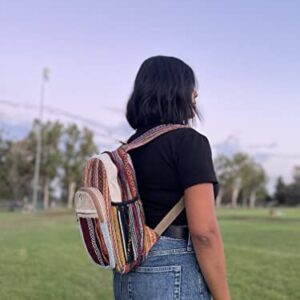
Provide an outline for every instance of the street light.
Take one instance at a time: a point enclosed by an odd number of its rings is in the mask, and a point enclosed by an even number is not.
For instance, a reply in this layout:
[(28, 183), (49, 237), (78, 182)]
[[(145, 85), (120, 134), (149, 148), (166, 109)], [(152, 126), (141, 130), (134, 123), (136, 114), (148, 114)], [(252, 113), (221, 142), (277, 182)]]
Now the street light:
[(39, 123), (36, 129), (36, 137), (37, 141), (36, 146), (36, 156), (34, 173), (33, 188), (33, 209), (37, 211), (37, 203), (39, 187), (40, 164), (42, 145), (41, 132), (42, 134), (42, 127), (43, 111), (44, 107), (45, 87), (45, 83), (50, 80), (49, 79), (49, 69), (47, 68), (43, 68), (41, 84), (40, 100), (39, 115)]

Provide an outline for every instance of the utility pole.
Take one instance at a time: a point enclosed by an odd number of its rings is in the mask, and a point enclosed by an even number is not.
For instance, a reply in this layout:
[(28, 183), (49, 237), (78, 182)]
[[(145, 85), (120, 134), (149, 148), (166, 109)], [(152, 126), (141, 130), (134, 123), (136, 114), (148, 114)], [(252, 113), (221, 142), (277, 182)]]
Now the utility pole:
[(45, 88), (45, 84), (49, 79), (49, 70), (48, 68), (44, 68), (42, 74), (41, 86), (40, 95), (39, 118), (38, 127), (37, 125), (36, 132), (36, 141), (37, 139), (36, 147), (36, 151), (35, 168), (34, 172), (33, 189), (33, 203), (32, 201), (34, 211), (38, 210), (37, 209), (37, 204), (39, 188), (40, 163), (42, 146), (42, 136), (41, 138), (42, 130), (43, 111), (44, 107)]

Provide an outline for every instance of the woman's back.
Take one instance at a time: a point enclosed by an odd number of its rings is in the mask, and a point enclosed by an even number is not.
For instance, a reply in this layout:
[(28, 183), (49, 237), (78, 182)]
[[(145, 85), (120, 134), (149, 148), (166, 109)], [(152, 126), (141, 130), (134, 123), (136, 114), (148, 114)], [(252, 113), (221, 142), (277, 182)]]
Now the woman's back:
[[(218, 186), (216, 177), (212, 162), (210, 144), (207, 138), (192, 128), (180, 128), (166, 133), (165, 133), (149, 143), (141, 147), (129, 151), (136, 173), (139, 192), (142, 200), (145, 212), (146, 222), (149, 227), (154, 228), (159, 222), (183, 195), (184, 189), (194, 184), (204, 182), (210, 182), (214, 183), (215, 198), (218, 192)], [(187, 219), (184, 209), (179, 216), (173, 221), (172, 225), (187, 225)], [(130, 142), (152, 127), (148, 126), (137, 130), (127, 141)]]

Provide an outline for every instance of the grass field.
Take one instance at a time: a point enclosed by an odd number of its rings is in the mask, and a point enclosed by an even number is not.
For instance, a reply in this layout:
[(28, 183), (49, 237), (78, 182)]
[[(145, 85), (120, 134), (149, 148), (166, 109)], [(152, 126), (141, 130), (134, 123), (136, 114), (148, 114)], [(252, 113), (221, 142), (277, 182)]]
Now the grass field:
[[(75, 300), (80, 299), (99, 300), (112, 299), (112, 279), (110, 271), (100, 270), (89, 262), (81, 241), (74, 214), (69, 211), (55, 211), (33, 215), (0, 213), (0, 300)], [(300, 209), (283, 209), (271, 216), (267, 209), (241, 210), (221, 209), (218, 213), (226, 251), (230, 287), (234, 300), (296, 300), (300, 298)]]

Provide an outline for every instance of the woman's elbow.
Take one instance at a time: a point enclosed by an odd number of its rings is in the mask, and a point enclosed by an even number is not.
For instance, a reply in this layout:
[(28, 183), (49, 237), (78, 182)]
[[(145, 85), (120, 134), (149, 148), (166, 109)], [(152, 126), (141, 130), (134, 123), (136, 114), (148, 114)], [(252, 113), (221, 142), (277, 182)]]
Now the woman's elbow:
[(218, 227), (214, 227), (208, 230), (198, 230), (190, 231), (191, 237), (194, 240), (192, 241), (196, 241), (199, 245), (204, 246), (212, 246), (215, 242), (217, 240), (220, 238), (220, 233)]

